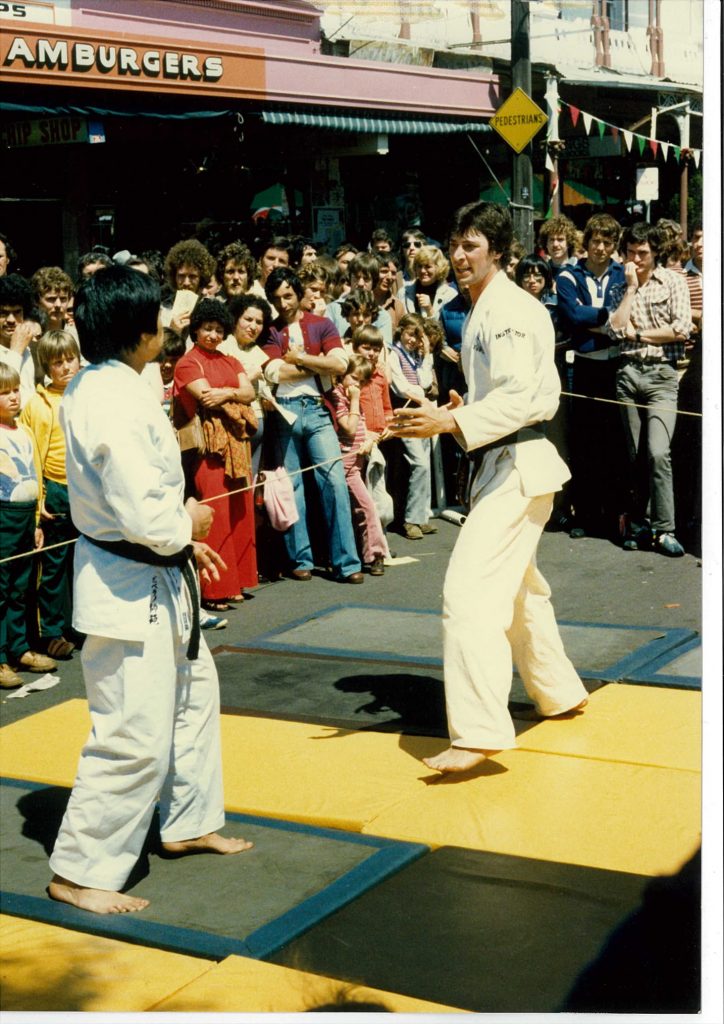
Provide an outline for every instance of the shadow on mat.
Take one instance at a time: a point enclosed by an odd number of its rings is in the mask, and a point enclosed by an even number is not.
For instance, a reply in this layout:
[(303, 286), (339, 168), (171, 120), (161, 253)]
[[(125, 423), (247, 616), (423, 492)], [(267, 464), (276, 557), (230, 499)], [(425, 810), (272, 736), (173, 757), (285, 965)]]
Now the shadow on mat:
[[(436, 736), (446, 735), (446, 722), (443, 683), (435, 677), (398, 673), (383, 675), (359, 674), (340, 678), (334, 684), (334, 688), (344, 693), (369, 694), (370, 698), (355, 708), (355, 715), (364, 714), (374, 717), (392, 713), (398, 715), (398, 721), (383, 723), (393, 730), (402, 730)], [(373, 728), (378, 729), (384, 726), (374, 723)]]
[[(70, 790), (64, 787), (50, 786), (42, 789), (34, 790), (20, 797), (16, 806), (25, 820), (22, 829), (23, 836), (41, 845), (47, 856), (51, 855), (61, 824), (70, 795)], [(160, 838), (158, 812), (155, 811), (141, 854), (122, 891), (130, 890), (149, 874), (149, 855), (163, 855)]]

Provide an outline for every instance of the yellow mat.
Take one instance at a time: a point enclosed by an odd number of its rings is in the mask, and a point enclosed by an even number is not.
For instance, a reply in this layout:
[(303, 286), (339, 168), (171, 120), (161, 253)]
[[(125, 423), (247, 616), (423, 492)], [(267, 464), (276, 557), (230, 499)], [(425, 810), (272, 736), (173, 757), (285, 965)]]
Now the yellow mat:
[[(476, 777), (440, 777), (429, 772), (412, 799), (401, 801), (376, 816), (363, 830), (371, 834), (427, 843), (434, 846), (451, 845), (532, 858), (648, 875), (676, 871), (698, 845), (700, 830), (700, 776), (694, 772), (597, 761), (580, 758), (518, 750), (503, 752), (487, 763)], [(408, 752), (414, 756), (429, 751), (429, 741), (408, 738)]]
[(545, 722), (518, 735), (518, 748), (534, 751), (563, 754), (600, 760), (699, 771), (701, 766), (701, 693), (696, 691), (618, 684), (610, 684), (592, 693), (585, 713), (575, 719)]
[(214, 965), (209, 961), (118, 941), (19, 918), (0, 915), (0, 1008), (4, 1011), (47, 1011), (142, 1012), (206, 974)]
[(339, 994), (355, 1001), (380, 1002), (392, 1011), (402, 1013), (453, 1013), (466, 1012), (455, 1008), (362, 986), (351, 986), (336, 980), (242, 957), (231, 956), (201, 977), (153, 1007), (156, 1011), (181, 1013), (186, 1012), (292, 1013), (303, 1012), (334, 1000)]
[[(625, 711), (627, 699), (642, 718), (640, 688), (629, 687), (608, 697), (609, 686), (592, 695), (590, 711), (574, 722), (544, 722), (523, 734), (524, 748), (499, 754), (477, 778), (441, 779), (420, 764), (420, 757), (436, 752), (444, 745), (440, 739), (334, 729), (329, 727), (240, 716), (222, 716), (226, 807), (231, 810), (439, 845), (454, 845), (535, 858), (652, 875), (676, 870), (697, 844), (700, 828), (700, 773), (689, 768), (657, 766), (665, 754), (650, 736), (658, 728), (673, 735), (676, 715), (684, 721), (683, 703), (670, 699), (669, 691), (659, 691), (661, 711), (650, 701), (636, 759), (636, 744)], [(72, 784), (77, 758), (89, 724), (85, 702), (75, 699), (4, 728), (0, 737), (0, 771), (12, 777), (68, 786)], [(689, 723), (671, 746), (680, 765), (685, 764), (685, 738)], [(616, 760), (605, 760), (606, 722)]]

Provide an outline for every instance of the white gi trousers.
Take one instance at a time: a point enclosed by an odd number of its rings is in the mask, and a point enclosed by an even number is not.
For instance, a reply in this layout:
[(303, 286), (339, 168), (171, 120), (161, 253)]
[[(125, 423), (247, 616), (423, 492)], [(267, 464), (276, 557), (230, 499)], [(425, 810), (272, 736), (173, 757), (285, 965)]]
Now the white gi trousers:
[(123, 887), (142, 850), (157, 800), (160, 804), (160, 829), (162, 841), (178, 841), (198, 837), (222, 828), (224, 821), (220, 736), (218, 675), (202, 634), (198, 660), (189, 663), (185, 656), (187, 641), (179, 627), (177, 611), (161, 569), (158, 576), (157, 615), (145, 642), (124, 641), (89, 635), (80, 653), (91, 717), (91, 732), (81, 754), (76, 780), (49, 864), (55, 873), (82, 886), (117, 891)]
[(552, 507), (553, 494), (528, 497), (522, 493), (520, 474), (505, 448), (498, 457), (494, 476), (479, 494), (456, 543), (446, 575), (443, 596), (444, 674), (449, 735), (453, 747), (498, 750), (516, 746), (515, 733), (507, 705), (512, 679), (513, 661), (539, 713), (548, 716), (568, 711), (587, 698), (587, 693), (563, 648), (550, 599), (550, 588), (536, 566), (534, 554)]

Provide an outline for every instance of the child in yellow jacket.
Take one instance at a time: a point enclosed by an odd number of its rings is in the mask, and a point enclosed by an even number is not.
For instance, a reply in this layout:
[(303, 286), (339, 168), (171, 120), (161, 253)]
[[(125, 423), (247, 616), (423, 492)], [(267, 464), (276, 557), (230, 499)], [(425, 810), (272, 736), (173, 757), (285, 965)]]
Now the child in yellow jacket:
[(33, 432), (39, 450), (42, 470), (42, 495), (41, 514), (46, 546), (41, 555), (37, 598), (40, 640), (38, 646), (52, 658), (69, 658), (76, 644), (67, 635), (70, 631), (73, 559), (73, 540), (78, 536), (70, 518), (65, 465), (65, 441), (59, 418), (60, 403), (67, 385), (80, 368), (80, 354), (77, 340), (72, 333), (61, 330), (50, 330), (39, 339), (37, 350), (38, 362), (49, 384), (37, 384), (36, 393), (23, 409), (19, 420)]
[(20, 377), (16, 368), (0, 362), (0, 689), (18, 687), (23, 682), (17, 671), (47, 672), (57, 667), (56, 662), (32, 649), (28, 640), (27, 617), (27, 597), (31, 583), (34, 560), (31, 553), (42, 547), (43, 534), (38, 525), (40, 494), (40, 462), (37, 446), (31, 433), (17, 422), (20, 406)]

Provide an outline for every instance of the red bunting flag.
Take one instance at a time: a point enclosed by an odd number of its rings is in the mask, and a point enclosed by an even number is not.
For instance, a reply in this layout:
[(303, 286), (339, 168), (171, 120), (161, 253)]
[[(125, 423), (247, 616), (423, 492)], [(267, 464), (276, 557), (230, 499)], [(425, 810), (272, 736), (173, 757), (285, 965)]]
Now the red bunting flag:
[(658, 149), (659, 144), (657, 140), (650, 138), (648, 141), (654, 157), (656, 157)]
[(569, 105), (569, 109), (572, 123), (575, 128), (580, 114), (580, 109), (574, 106)]

